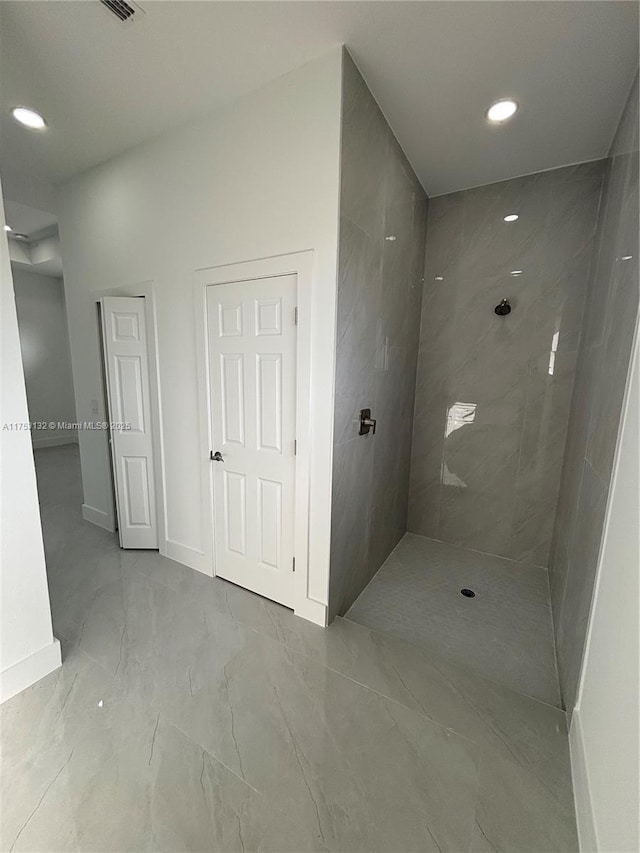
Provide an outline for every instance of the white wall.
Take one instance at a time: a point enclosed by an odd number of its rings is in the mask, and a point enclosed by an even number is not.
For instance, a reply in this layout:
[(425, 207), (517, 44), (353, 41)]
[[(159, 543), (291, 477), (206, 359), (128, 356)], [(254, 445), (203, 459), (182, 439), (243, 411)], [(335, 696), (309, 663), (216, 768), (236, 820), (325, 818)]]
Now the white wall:
[(29, 429), (8, 430), (5, 425), (25, 423), (29, 420), (6, 233), (0, 233), (0, 568), (0, 701), (7, 699), (60, 665), (60, 648), (53, 636), (33, 457)]
[[(331, 52), (203, 120), (133, 150), (71, 181), (59, 195), (59, 216), (78, 420), (91, 420), (91, 399), (101, 399), (97, 328), (91, 292), (153, 280), (157, 311), (166, 501), (166, 532), (173, 556), (179, 551), (196, 566), (209, 532), (209, 521), (202, 517), (201, 478), (210, 463), (202, 457), (199, 446), (193, 282), (196, 269), (312, 249), (314, 253), (312, 358), (313, 420), (311, 479), (310, 597), (325, 603), (328, 583), (339, 166), (341, 49)], [(79, 434), (85, 503), (100, 512), (111, 513), (107, 450), (104, 434)]]
[[(76, 419), (63, 281), (59, 279), (40, 275), (13, 268), (14, 288), (29, 413), (31, 422), (73, 423)], [(61, 429), (34, 430), (32, 437), (34, 448), (77, 441), (76, 431), (72, 429)]]
[(581, 852), (631, 853), (640, 850), (639, 774), (640, 738), (640, 576), (640, 354), (637, 333), (607, 514), (607, 519), (576, 708), (573, 715), (570, 733), (572, 763)]

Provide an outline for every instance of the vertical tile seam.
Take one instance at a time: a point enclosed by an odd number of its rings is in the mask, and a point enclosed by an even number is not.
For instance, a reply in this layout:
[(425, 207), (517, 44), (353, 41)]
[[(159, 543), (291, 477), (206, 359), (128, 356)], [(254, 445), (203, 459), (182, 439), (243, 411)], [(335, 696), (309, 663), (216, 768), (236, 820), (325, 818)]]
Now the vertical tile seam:
[[(513, 557), (515, 545), (515, 533), (514, 529), (520, 490), (519, 486), (522, 472), (522, 452), (530, 417), (529, 406), (533, 374), (537, 373), (537, 363), (534, 371), (532, 363), (534, 360), (530, 342), (527, 354), (528, 360), (528, 365), (525, 392), (525, 401), (519, 440), (518, 467), (517, 465), (514, 487), (514, 500), (512, 510), (510, 529), (510, 552)], [(543, 231), (545, 246), (549, 244), (550, 221), (551, 215), (552, 187), (548, 186), (545, 190), (545, 210)], [(549, 271), (547, 253), (545, 252), (542, 277), (546, 280)], [(542, 299), (542, 286), (539, 282), (538, 300)], [(546, 567), (548, 570), (549, 555), (547, 553)]]
[[(414, 468), (416, 437), (416, 424), (415, 413), (419, 382), (421, 372), (421, 344), (423, 339), (424, 307), (427, 261), (429, 253), (429, 240), (430, 197), (425, 193), (427, 208), (425, 220), (425, 233), (421, 283), (421, 297), (420, 322), (416, 360), (416, 373), (413, 388), (413, 413), (411, 435), (410, 470), (409, 479), (408, 502), (407, 524), (414, 504), (412, 483), (415, 483)], [(439, 529), (439, 508), (438, 506), (436, 528)]]
[[(443, 477), (445, 462), (446, 426), (446, 420), (450, 404), (450, 397), (447, 383), (445, 395), (445, 434), (442, 439), (440, 455), (440, 463), (438, 489), (436, 505), (437, 509), (437, 516), (435, 528), (439, 537), (442, 537)], [(454, 267), (455, 273), (456, 299), (453, 307), (457, 308), (457, 301), (459, 294), (459, 284), (460, 256), (464, 251), (467, 223), (467, 205), (468, 195), (465, 191), (462, 201), (461, 223), (460, 227), (461, 235), (459, 247), (459, 255)]]

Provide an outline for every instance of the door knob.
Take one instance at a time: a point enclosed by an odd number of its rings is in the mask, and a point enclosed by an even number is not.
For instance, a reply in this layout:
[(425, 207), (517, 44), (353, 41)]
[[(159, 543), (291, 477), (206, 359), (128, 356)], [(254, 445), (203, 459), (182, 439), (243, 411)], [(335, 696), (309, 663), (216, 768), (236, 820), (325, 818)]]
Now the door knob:
[(224, 461), (222, 454), (218, 451), (214, 451), (216, 452), (210, 451), (210, 460), (213, 461), (220, 462), (224, 462)]

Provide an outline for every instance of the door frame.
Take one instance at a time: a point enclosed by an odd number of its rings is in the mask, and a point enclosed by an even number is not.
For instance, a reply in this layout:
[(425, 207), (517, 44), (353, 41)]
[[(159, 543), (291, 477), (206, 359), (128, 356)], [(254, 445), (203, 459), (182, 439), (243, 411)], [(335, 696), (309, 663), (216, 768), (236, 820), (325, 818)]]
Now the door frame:
[(313, 250), (195, 270), (194, 299), (197, 359), (198, 404), (200, 416), (201, 486), (203, 527), (206, 559), (211, 575), (215, 576), (215, 561), (213, 505), (213, 474), (209, 453), (213, 446), (207, 317), (207, 287), (231, 283), (295, 274), (297, 278), (297, 296), (298, 318), (296, 342), (296, 432), (297, 450), (295, 458), (294, 558), (295, 568), (293, 587), (294, 613), (320, 625), (326, 625), (326, 606), (309, 596), (309, 531), (311, 436), (311, 318), (313, 266)]
[[(161, 412), (161, 397), (159, 371), (158, 340), (155, 287), (153, 281), (127, 285), (92, 292), (91, 297), (96, 306), (101, 306), (102, 297), (144, 297), (149, 375), (151, 417), (151, 431), (153, 452), (155, 489), (159, 552), (166, 556), (166, 514), (164, 458)], [(112, 482), (114, 502), (114, 513), (118, 512), (115, 482)], [(103, 361), (103, 352), (104, 342), (100, 343), (100, 338), (98, 342), (99, 347), (98, 358)], [(105, 385), (104, 389), (110, 409), (110, 404), (107, 378), (104, 374)], [(98, 334), (102, 337), (101, 314), (96, 307), (96, 313), (100, 320)], [(107, 446), (111, 467), (113, 463), (111, 447)], [(103, 375), (106, 370), (106, 365), (102, 364)]]

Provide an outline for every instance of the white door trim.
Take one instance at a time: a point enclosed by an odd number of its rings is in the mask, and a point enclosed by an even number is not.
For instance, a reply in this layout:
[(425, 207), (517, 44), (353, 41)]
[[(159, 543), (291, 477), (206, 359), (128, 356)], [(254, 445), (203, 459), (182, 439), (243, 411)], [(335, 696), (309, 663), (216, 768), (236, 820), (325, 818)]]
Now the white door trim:
[(311, 320), (313, 265), (313, 250), (284, 255), (202, 269), (195, 271), (194, 300), (197, 359), (198, 402), (200, 417), (201, 485), (203, 530), (205, 534), (205, 557), (210, 568), (208, 574), (215, 575), (214, 556), (213, 479), (209, 454), (212, 447), (210, 384), (209, 380), (206, 287), (213, 285), (293, 274), (297, 275), (298, 313), (296, 399), (296, 433), (294, 547), (296, 566), (294, 581), (294, 613), (319, 625), (326, 625), (326, 605), (309, 596), (309, 530), (311, 433)]
[(160, 553), (167, 557), (165, 480), (164, 453), (161, 414), (161, 396), (159, 372), (158, 341), (155, 287), (153, 281), (147, 281), (92, 292), (91, 297), (96, 304), (100, 304), (102, 297), (124, 296), (145, 298), (145, 317), (147, 329), (147, 343), (149, 370), (152, 429), (156, 506), (159, 548)]

